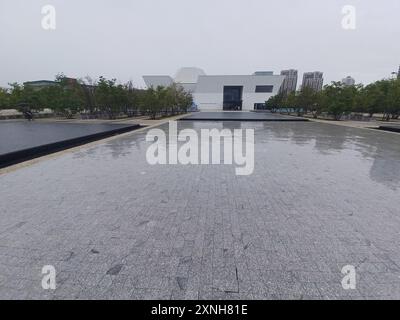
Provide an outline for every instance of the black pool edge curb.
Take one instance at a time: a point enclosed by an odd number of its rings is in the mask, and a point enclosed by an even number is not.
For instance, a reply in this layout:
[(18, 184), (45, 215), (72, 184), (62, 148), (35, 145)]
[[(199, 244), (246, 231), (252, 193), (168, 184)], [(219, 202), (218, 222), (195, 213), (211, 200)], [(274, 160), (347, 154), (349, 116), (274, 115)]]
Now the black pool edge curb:
[(382, 131), (393, 132), (400, 133), (400, 125), (399, 127), (389, 126), (380, 126), (380, 127), (375, 129)]
[(98, 133), (65, 140), (39, 146), (22, 150), (12, 152), (0, 155), (0, 169), (1, 169), (27, 161), (44, 156), (65, 150), (110, 137), (129, 132), (137, 130), (145, 127), (138, 124), (112, 130), (100, 132)]

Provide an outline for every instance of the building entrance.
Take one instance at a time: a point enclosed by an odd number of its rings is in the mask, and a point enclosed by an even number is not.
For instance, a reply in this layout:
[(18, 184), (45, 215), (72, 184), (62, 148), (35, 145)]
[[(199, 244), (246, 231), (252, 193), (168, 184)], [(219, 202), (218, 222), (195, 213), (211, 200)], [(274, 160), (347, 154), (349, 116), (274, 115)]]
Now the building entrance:
[(224, 89), (224, 93), (223, 110), (236, 111), (241, 111), (243, 106), (243, 102), (242, 98), (243, 92), (243, 86), (225, 86)]

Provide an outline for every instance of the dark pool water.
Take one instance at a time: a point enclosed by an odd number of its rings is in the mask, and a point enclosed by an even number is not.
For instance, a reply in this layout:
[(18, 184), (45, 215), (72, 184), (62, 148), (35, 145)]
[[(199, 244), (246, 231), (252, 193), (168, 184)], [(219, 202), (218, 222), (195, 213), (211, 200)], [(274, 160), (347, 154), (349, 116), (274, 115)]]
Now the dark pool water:
[(14, 122), (0, 122), (0, 155), (12, 152), (26, 149), (60, 141), (76, 138), (84, 136), (113, 130), (129, 126), (130, 125), (116, 124), (86, 124), (64, 123), (52, 123), (16, 121)]

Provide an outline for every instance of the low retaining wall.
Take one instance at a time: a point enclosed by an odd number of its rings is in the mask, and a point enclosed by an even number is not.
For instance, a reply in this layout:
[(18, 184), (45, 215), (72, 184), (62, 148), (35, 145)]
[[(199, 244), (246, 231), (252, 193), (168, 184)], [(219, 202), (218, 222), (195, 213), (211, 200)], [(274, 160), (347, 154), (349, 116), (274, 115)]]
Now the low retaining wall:
[(383, 125), (385, 126), (381, 126), (377, 129), (384, 131), (396, 132), (400, 133), (400, 125), (395, 125), (391, 126), (389, 125)]
[(243, 122), (307, 122), (310, 120), (306, 119), (253, 119), (249, 118), (245, 119), (238, 119), (232, 118), (234, 119), (220, 118), (186, 118), (188, 119), (183, 118), (178, 120), (180, 121), (192, 121), (221, 122), (228, 122), (232, 121)]

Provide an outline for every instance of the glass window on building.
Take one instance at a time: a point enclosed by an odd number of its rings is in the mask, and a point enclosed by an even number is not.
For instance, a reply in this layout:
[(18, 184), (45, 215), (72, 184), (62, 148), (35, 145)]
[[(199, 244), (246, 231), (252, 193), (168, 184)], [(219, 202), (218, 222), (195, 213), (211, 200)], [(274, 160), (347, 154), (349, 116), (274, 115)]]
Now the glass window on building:
[(273, 85), (264, 85), (260, 86), (256, 86), (256, 88), (255, 92), (258, 93), (272, 93), (273, 91)]

